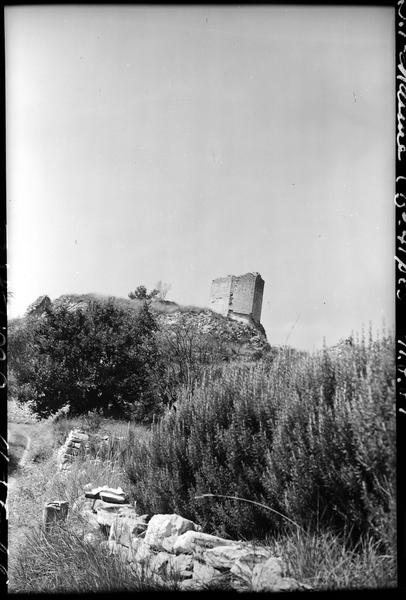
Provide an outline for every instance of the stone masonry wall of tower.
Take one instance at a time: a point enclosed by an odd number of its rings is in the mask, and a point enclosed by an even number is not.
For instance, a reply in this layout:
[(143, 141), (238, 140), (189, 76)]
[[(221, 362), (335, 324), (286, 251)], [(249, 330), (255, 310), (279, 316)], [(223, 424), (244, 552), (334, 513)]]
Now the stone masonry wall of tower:
[(232, 280), (231, 275), (226, 277), (220, 278), (213, 280), (211, 288), (210, 301), (210, 305), (211, 309), (223, 315), (223, 316), (227, 316), (229, 311), (230, 297), (230, 292)]
[(246, 315), (252, 314), (253, 307), (255, 283), (255, 278), (250, 273), (240, 276), (234, 276), (232, 282), (231, 291), (232, 295), (231, 296), (230, 309), (235, 313)]
[(259, 323), (261, 318), (262, 307), (263, 297), (264, 285), (264, 281), (259, 274), (255, 282), (254, 296), (252, 313), (253, 319)]
[(213, 280), (211, 289), (210, 302), (210, 306), (214, 311), (223, 315), (245, 320), (251, 318), (258, 323), (260, 322), (264, 284), (260, 274), (255, 272), (237, 276), (231, 275)]

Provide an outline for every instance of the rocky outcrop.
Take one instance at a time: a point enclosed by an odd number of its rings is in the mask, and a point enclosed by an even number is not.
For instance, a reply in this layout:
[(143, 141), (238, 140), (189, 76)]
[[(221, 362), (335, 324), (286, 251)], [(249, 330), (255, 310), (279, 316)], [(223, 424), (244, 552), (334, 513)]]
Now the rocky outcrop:
[(269, 352), (270, 346), (266, 339), (265, 330), (253, 323), (240, 322), (218, 314), (209, 309), (202, 309), (198, 311), (185, 311), (181, 310), (167, 314), (158, 314), (157, 318), (163, 332), (168, 336), (180, 329), (186, 332), (197, 332), (203, 335), (211, 336), (227, 346), (229, 350), (229, 358), (237, 358), (248, 361), (259, 357)]
[(46, 295), (42, 295), (35, 300), (27, 309), (25, 315), (31, 317), (35, 316), (38, 317), (45, 313), (46, 309), (51, 306), (51, 302), (50, 298)]

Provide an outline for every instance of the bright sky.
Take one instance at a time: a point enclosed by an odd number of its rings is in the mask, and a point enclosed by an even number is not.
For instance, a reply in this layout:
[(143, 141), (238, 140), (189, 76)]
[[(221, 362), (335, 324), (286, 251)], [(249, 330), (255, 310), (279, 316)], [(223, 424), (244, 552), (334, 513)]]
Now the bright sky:
[(93, 292), (124, 297), (141, 283), (152, 289), (159, 279), (172, 285), (167, 298), (183, 304), (208, 305), (212, 278), (258, 270), (265, 281), (262, 321), (271, 344), (287, 344), (310, 350), (334, 343), (372, 321), (374, 327), (392, 326), (394, 319), (394, 147), (395, 131), (394, 74), (394, 9), (378, 7), (306, 7), (290, 6), (200, 7), (77, 6), (18, 6), (5, 8), (6, 44), (7, 190), (9, 289), (14, 293), (9, 305), (9, 317), (20, 315), (40, 295)]

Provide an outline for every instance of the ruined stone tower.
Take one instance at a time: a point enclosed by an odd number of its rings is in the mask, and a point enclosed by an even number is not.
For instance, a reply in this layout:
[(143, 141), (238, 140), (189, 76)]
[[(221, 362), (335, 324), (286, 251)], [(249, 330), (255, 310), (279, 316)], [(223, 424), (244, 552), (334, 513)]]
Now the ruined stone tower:
[(225, 277), (214, 279), (211, 286), (210, 303), (210, 308), (214, 311), (226, 316), (242, 321), (260, 324), (264, 284), (264, 281), (258, 272), (252, 272), (239, 276), (229, 275)]

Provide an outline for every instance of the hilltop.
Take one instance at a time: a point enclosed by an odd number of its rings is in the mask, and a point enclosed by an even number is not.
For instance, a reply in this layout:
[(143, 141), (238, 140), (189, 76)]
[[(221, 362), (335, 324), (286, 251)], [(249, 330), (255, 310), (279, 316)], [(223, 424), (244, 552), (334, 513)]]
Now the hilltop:
[[(175, 328), (181, 327), (185, 332), (195, 332), (204, 336), (217, 338), (228, 345), (230, 358), (239, 358), (245, 360), (254, 360), (266, 354), (270, 349), (263, 326), (254, 322), (248, 323), (237, 321), (219, 314), (210, 309), (191, 305), (182, 305), (172, 301), (155, 299), (149, 303), (151, 311), (154, 315), (161, 331), (171, 331)], [(24, 319), (32, 317), (41, 317), (49, 307), (60, 307), (64, 306), (70, 310), (84, 309), (95, 303), (105, 303), (112, 299), (117, 306), (130, 313), (138, 314), (145, 301), (141, 300), (107, 296), (93, 293), (85, 294), (64, 294), (52, 301), (47, 295), (39, 296), (27, 309)]]

